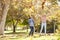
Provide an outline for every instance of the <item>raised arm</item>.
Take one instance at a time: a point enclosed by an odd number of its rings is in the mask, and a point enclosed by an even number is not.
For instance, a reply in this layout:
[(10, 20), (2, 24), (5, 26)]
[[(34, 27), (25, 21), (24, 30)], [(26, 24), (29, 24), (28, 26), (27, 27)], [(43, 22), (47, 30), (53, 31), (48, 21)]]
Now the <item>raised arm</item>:
[(44, 5), (46, 1), (47, 0), (43, 0), (42, 5), (42, 9), (44, 9)]

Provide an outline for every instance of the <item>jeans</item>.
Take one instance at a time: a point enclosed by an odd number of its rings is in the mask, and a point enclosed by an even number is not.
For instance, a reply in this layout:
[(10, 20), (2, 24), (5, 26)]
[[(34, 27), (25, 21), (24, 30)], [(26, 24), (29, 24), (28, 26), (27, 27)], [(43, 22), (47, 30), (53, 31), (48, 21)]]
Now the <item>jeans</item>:
[(42, 31), (44, 27), (44, 32), (46, 35), (46, 22), (42, 22), (41, 27), (40, 34)]
[(32, 26), (30, 26), (30, 31), (29, 35), (32, 35), (33, 36), (34, 31), (34, 27)]

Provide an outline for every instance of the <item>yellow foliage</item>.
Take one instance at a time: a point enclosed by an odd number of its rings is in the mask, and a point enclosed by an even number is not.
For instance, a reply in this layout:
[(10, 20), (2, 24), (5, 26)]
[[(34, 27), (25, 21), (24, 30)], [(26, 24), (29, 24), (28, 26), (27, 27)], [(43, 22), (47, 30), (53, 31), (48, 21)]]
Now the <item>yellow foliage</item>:
[(34, 6), (32, 6), (31, 9), (34, 10)]
[(32, 0), (24, 0), (27, 2), (32, 2)]
[(30, 9), (27, 8), (24, 8), (23, 11), (26, 12)]

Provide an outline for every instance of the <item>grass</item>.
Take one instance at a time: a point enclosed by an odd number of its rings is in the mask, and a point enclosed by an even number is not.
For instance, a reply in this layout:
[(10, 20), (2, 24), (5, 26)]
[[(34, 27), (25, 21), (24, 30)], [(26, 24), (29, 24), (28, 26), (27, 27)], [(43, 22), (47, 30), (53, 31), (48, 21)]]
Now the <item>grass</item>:
[(4, 37), (0, 37), (0, 40), (60, 40), (60, 34), (47, 35), (45, 36), (46, 35), (40, 36), (39, 37), (39, 33), (35, 33), (34, 36), (31, 36), (27, 37), (28, 33), (25, 33), (28, 31), (24, 30), (17, 31), (19, 30), (17, 30), (15, 34), (11, 33), (13, 31), (9, 30), (11, 31), (5, 31), (5, 33)]
[[(28, 37), (22, 36), (22, 37), (18, 35), (16, 36), (15, 36), (11, 37), (13, 36), (9, 37), (9, 36), (2, 39), (6, 40), (60, 40), (60, 38), (57, 37), (59, 36), (46, 36), (34, 37), (32, 36)], [(1, 39), (3, 38), (0, 38)]]

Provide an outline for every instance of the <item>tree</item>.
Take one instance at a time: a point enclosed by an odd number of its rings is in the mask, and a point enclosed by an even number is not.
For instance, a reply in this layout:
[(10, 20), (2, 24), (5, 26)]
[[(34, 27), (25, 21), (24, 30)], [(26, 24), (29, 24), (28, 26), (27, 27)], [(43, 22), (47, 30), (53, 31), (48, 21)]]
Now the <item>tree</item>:
[(1, 11), (2, 16), (1, 20), (2, 19), (0, 23), (0, 34), (4, 34), (4, 29), (6, 18), (8, 10), (9, 10), (10, 0), (0, 0), (1, 1), (1, 5), (2, 11), (1, 9), (2, 13)]
[[(22, 1), (16, 1), (18, 0), (14, 1), (11, 1), (10, 8), (8, 12), (6, 23), (6, 27), (9, 23), (12, 24), (13, 28), (13, 33), (17, 32), (16, 31), (16, 28), (18, 24), (21, 19), (21, 17), (22, 19), (25, 14), (23, 14), (23, 8), (20, 3)], [(12, 10), (13, 10), (13, 11), (12, 12)]]

